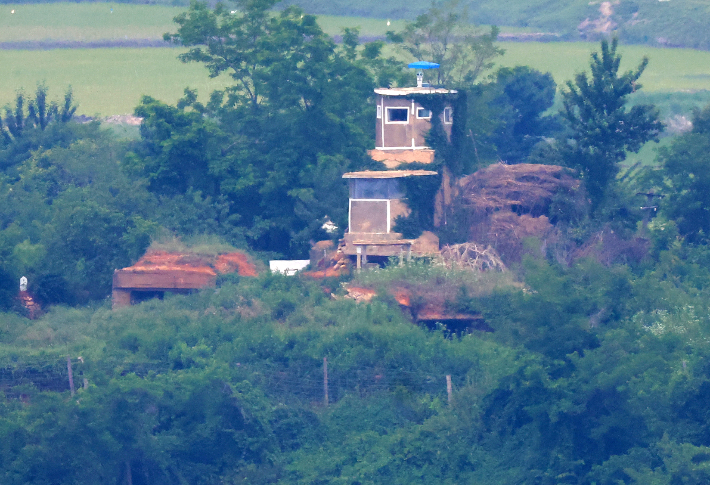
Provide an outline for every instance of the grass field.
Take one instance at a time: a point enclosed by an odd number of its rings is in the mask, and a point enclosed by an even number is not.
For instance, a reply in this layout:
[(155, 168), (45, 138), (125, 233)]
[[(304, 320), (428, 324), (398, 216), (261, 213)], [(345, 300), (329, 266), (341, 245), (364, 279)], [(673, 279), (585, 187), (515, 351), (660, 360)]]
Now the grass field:
[[(202, 65), (184, 64), (175, 59), (181, 50), (174, 48), (106, 48), (101, 49), (5, 50), (0, 50), (0, 106), (12, 100), (17, 89), (33, 90), (38, 82), (44, 81), (57, 96), (69, 85), (73, 87), (79, 106), (79, 113), (105, 115), (131, 113), (141, 95), (147, 94), (173, 104), (181, 95), (186, 85), (197, 89), (204, 96), (228, 83), (230, 78), (210, 79)], [(650, 63), (641, 80), (645, 93), (691, 93), (697, 91), (710, 91), (710, 52), (681, 49), (652, 49), (647, 47), (627, 46), (622, 49), (626, 68), (634, 67), (645, 53), (650, 57)], [(498, 63), (505, 66), (529, 65), (542, 71), (552, 73), (558, 84), (570, 79), (578, 72), (588, 68), (589, 55), (598, 45), (582, 43), (502, 43), (507, 52)]]
[[(58, 98), (68, 85), (72, 85), (79, 108), (78, 112), (89, 115), (130, 114), (143, 93), (173, 104), (180, 97), (186, 86), (197, 89), (203, 97), (229, 82), (228, 78), (210, 79), (205, 69), (195, 64), (182, 64), (176, 58), (181, 49), (166, 48), (127, 48), (27, 50), (0, 49), (0, 106), (13, 100), (16, 90), (33, 91), (38, 82), (44, 82), (50, 87), (50, 95)], [(52, 4), (0, 5), (0, 42), (72, 41), (76, 42), (160, 39), (163, 32), (175, 30), (171, 19), (184, 9), (175, 7), (98, 3), (56, 3)], [(661, 49), (642, 46), (622, 46), (624, 69), (634, 68), (645, 54), (650, 58), (650, 63), (641, 80), (649, 99), (677, 105), (679, 111), (686, 111), (696, 103), (704, 103), (708, 99), (705, 92), (710, 92), (710, 52), (685, 49)], [(590, 53), (599, 46), (595, 43), (526, 43), (502, 42), (506, 54), (498, 61), (501, 66), (528, 65), (545, 72), (551, 72), (559, 85), (579, 72), (588, 68)], [(398, 30), (404, 25), (399, 21), (392, 21), (390, 26), (382, 19), (321, 16), (319, 20), (326, 31), (333, 35), (341, 32), (343, 27), (359, 27), (363, 37), (382, 36), (387, 29)]]
[(33, 92), (38, 82), (45, 82), (50, 89), (50, 98), (59, 98), (67, 86), (71, 85), (79, 106), (77, 113), (92, 115), (131, 114), (143, 93), (174, 104), (181, 96), (185, 87), (195, 88), (206, 98), (209, 93), (224, 86), (228, 79), (210, 79), (202, 66), (194, 64), (183, 64), (175, 58), (180, 51), (174, 48), (109, 48), (105, 49), (58, 49), (43, 51), (0, 50), (0, 106), (13, 100), (17, 89), (22, 88), (27, 92)]
[(103, 3), (48, 3), (46, 4), (0, 4), (0, 42), (9, 42), (51, 40), (87, 41), (106, 40), (139, 39), (161, 39), (163, 33), (174, 29), (173, 17), (186, 9), (174, 7)]
[[(176, 30), (172, 19), (186, 8), (180, 7), (171, 7), (155, 5), (139, 5), (119, 3), (48, 3), (46, 4), (0, 4), (0, 42), (40, 41), (45, 40), (68, 41), (127, 40), (161, 39), (164, 32)], [(363, 37), (384, 36), (387, 30), (401, 30), (405, 23), (401, 20), (391, 20), (388, 27), (386, 19), (381, 19), (358, 17), (342, 17), (323, 15), (318, 17), (319, 22), (324, 31), (331, 35), (340, 34), (345, 27), (357, 27)], [(522, 28), (503, 28), (503, 32), (525, 32), (531, 30)]]
[[(619, 47), (619, 51), (622, 55), (622, 70), (634, 69), (645, 55), (650, 58), (649, 64), (640, 81), (644, 90), (655, 92), (661, 91), (678, 92), (710, 89), (710, 52), (688, 49), (666, 49), (635, 45)], [(507, 51), (499, 63), (504, 66), (529, 65), (544, 72), (551, 72), (557, 83), (572, 79), (575, 73), (589, 69), (590, 54), (599, 48), (599, 43), (570, 43), (565, 42), (553, 43), (522, 43), (504, 42), (500, 44)]]

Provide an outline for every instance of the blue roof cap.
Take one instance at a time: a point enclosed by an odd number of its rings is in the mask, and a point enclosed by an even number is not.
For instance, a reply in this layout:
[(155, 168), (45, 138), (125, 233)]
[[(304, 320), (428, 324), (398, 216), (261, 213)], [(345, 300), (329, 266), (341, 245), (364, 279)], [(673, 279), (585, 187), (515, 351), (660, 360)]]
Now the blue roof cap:
[(436, 63), (425, 61), (419, 61), (408, 64), (408, 68), (427, 69), (439, 68), (441, 66), (437, 63)]

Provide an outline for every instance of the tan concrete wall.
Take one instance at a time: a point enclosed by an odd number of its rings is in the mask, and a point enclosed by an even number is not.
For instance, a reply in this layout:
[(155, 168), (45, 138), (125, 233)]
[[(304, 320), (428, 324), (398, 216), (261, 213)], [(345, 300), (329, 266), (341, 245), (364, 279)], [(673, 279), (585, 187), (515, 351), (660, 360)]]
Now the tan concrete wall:
[(349, 233), (387, 233), (387, 201), (350, 200), (350, 224)]
[(114, 288), (112, 292), (112, 306), (114, 309), (124, 307), (131, 306), (131, 290), (119, 289)]
[[(382, 109), (382, 118), (376, 119), (376, 148), (412, 148), (412, 138), (416, 147), (421, 148), (427, 146), (425, 137), (431, 127), (431, 123), (429, 119), (417, 119), (416, 115), (417, 109), (423, 107), (415, 102), (412, 109), (412, 101), (403, 96), (386, 96), (378, 95), (377, 99), (377, 103)], [(409, 123), (405, 124), (393, 123), (387, 123), (387, 107), (404, 108), (409, 108)], [(448, 124), (444, 123), (443, 112), (440, 117), (443, 128), (450, 140), (452, 124)]]
[(114, 272), (113, 283), (113, 288), (138, 289), (153, 289), (157, 290), (176, 289), (197, 289), (209, 286), (215, 286), (217, 277), (213, 274), (180, 270), (166, 270), (162, 271), (157, 269), (153, 271), (132, 272), (119, 270)]

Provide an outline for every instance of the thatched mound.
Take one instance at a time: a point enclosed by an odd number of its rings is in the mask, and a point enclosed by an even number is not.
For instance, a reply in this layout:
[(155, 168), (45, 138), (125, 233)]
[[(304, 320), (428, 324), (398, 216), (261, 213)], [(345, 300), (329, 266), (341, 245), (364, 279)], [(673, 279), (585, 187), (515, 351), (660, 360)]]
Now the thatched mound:
[(524, 239), (531, 237), (546, 238), (554, 229), (553, 223), (556, 218), (565, 217), (565, 213), (585, 205), (583, 194), (579, 189), (580, 183), (574, 176), (574, 172), (567, 168), (553, 165), (521, 164), (516, 165), (494, 164), (460, 180), (458, 184), (458, 209), (466, 212), (467, 229), (468, 241), (474, 242), (481, 247), (491, 246), (507, 264), (518, 260), (522, 257)]
[(492, 212), (502, 210), (514, 210), (518, 213), (528, 213), (535, 217), (546, 214), (555, 195), (561, 192), (571, 193), (579, 187), (579, 181), (573, 177), (573, 172), (568, 168), (552, 165), (523, 164), (513, 165), (507, 165), (499, 163), (480, 170), (473, 174), (462, 179), (459, 183), (459, 191), (463, 204), (477, 211)]

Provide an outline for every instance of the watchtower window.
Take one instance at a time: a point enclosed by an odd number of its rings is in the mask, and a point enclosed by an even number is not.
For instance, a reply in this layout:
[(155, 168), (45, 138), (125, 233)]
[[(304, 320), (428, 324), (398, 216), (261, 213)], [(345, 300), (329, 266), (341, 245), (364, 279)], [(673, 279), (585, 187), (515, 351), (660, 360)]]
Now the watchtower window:
[(350, 199), (399, 199), (404, 197), (398, 179), (352, 179), (350, 183)]
[(417, 111), (417, 119), (430, 119), (432, 115), (431, 111), (427, 109), (423, 108), (418, 108)]
[(409, 108), (387, 108), (387, 123), (400, 123), (405, 124), (409, 122)]
[(453, 122), (453, 109), (450, 107), (446, 107), (444, 110), (444, 123), (448, 124), (452, 124)]

